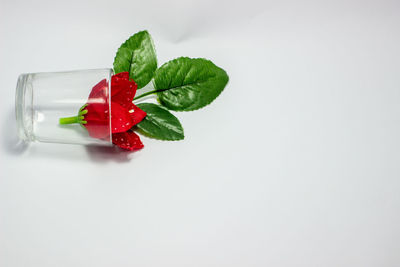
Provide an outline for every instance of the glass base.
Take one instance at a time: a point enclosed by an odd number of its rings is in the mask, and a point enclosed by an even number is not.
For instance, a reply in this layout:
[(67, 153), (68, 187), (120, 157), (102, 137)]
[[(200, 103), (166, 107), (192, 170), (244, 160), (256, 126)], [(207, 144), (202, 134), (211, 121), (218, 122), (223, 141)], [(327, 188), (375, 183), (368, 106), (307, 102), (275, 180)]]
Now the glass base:
[(20, 139), (26, 142), (34, 141), (33, 128), (33, 96), (32, 87), (28, 86), (29, 82), (28, 83), (29, 75), (25, 74), (21, 74), (18, 79), (16, 90), (15, 107), (16, 118), (17, 126), (17, 133)]

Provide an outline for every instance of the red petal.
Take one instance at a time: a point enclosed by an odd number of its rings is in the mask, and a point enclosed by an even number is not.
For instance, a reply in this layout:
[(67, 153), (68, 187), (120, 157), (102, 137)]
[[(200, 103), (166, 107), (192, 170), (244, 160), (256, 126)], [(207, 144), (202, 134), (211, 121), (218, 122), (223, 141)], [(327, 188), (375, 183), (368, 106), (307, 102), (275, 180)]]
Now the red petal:
[(87, 123), (82, 125), (88, 130), (90, 136), (96, 138), (102, 138), (106, 137), (110, 135), (110, 130), (108, 110), (108, 104), (102, 104), (95, 103), (89, 104), (84, 108), (89, 112), (84, 115), (84, 119)]
[[(112, 83), (114, 82), (118, 82), (117, 83), (121, 81), (122, 80), (129, 80), (129, 72), (122, 72), (117, 74), (116, 74), (112, 76)], [(115, 93), (117, 92), (116, 90)]]
[(133, 106), (133, 113), (131, 113), (131, 117), (134, 125), (135, 125), (140, 122), (145, 118), (147, 114), (146, 112), (142, 110), (138, 107), (136, 105), (132, 104)]
[(111, 103), (111, 121), (112, 133), (115, 133), (124, 132), (130, 129), (134, 125), (132, 121), (131, 115), (128, 111), (128, 110), (124, 108), (120, 105), (116, 103), (112, 102)]
[(95, 121), (93, 121), (89, 124), (83, 124), (83, 125), (87, 130), (90, 136), (94, 138), (102, 139), (106, 139), (109, 138), (110, 135), (110, 131), (108, 123), (106, 126), (103, 122)]
[(103, 139), (109, 137), (110, 133), (109, 116), (108, 88), (108, 84), (106, 78), (94, 86), (89, 96), (87, 104), (85, 108), (88, 112), (88, 113), (84, 115), (84, 119), (87, 123), (82, 125), (88, 130), (90, 137)]
[(111, 89), (112, 87), (111, 93), (111, 97), (112, 101), (117, 103), (121, 105), (121, 106), (130, 110), (134, 107), (132, 107), (132, 102), (134, 97), (136, 93), (137, 85), (133, 80), (129, 80), (129, 74), (128, 72), (124, 72), (112, 76), (111, 81)]
[(95, 99), (100, 99), (98, 100), (106, 101), (107, 98), (108, 100), (108, 84), (106, 79), (103, 79), (97, 84), (93, 87), (91, 92), (89, 96), (89, 101), (91, 102), (95, 102)]
[(113, 143), (121, 148), (131, 151), (140, 149), (144, 147), (143, 143), (141, 142), (140, 138), (137, 134), (130, 130), (130, 131), (119, 133), (112, 134), (112, 139)]
[(94, 121), (102, 121), (107, 124), (109, 124), (109, 104), (107, 95), (108, 91), (108, 85), (106, 80), (104, 79), (94, 86), (89, 96), (85, 109), (88, 110), (88, 114), (85, 115), (85, 119), (87, 122)]

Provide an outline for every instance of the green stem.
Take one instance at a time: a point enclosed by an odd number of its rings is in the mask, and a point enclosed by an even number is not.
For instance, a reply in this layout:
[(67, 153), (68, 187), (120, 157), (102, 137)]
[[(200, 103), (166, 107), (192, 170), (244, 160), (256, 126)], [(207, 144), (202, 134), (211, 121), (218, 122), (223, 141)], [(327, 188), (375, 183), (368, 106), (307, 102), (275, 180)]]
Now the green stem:
[(161, 90), (153, 90), (148, 92), (147, 92), (140, 95), (134, 98), (133, 100), (136, 100), (146, 96), (149, 95), (153, 94)]
[(73, 117), (67, 117), (61, 118), (59, 119), (59, 123), (63, 125), (65, 124), (69, 124), (78, 123), (79, 121), (79, 116), (75, 116)]

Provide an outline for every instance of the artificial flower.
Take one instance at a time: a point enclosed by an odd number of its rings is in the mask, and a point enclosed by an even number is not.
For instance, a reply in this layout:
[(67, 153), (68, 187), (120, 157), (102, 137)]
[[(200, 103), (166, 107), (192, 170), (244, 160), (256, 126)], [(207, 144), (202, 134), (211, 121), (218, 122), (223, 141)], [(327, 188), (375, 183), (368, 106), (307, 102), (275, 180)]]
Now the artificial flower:
[[(112, 137), (112, 142), (119, 147), (131, 151), (143, 148), (143, 145), (139, 137), (131, 128), (143, 120), (146, 115), (146, 113), (135, 105), (132, 102), (137, 90), (137, 84), (129, 77), (129, 72), (122, 72), (111, 77), (111, 103), (109, 103), (108, 84), (106, 79), (101, 81), (93, 87), (87, 102), (79, 111), (78, 116), (69, 118), (64, 118), (60, 119), (60, 124), (79, 123), (86, 128), (91, 137), (109, 141), (111, 131)], [(110, 124), (110, 118), (109, 110), (111, 110), (111, 127)]]

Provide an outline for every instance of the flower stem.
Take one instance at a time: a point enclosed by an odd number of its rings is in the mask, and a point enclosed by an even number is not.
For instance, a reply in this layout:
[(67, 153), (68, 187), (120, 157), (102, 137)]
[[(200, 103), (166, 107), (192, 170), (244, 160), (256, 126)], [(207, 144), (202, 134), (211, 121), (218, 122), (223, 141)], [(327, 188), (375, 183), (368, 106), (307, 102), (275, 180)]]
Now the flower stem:
[(78, 123), (79, 121), (79, 116), (75, 116), (73, 117), (67, 117), (61, 118), (59, 119), (59, 123), (63, 125), (65, 124), (69, 124)]
[(155, 93), (159, 91), (160, 90), (154, 90), (147, 92), (140, 95), (134, 98), (133, 100), (136, 100), (141, 98)]

